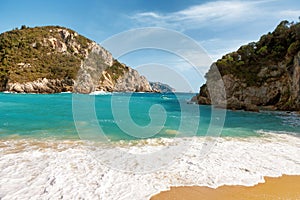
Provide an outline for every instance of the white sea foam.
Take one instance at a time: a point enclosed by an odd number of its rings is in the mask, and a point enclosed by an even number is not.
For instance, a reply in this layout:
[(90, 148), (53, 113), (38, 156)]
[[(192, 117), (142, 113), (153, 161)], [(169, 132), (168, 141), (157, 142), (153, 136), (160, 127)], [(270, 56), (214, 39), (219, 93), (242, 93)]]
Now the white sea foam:
[[(196, 138), (152, 139), (130, 142), (121, 141), (110, 145), (104, 145), (79, 141), (67, 141), (11, 140), (0, 140), (0, 199), (57, 199), (62, 197), (66, 199), (78, 199), (82, 198), (89, 199), (148, 199), (154, 194), (167, 189), (171, 186), (192, 185), (208, 186), (214, 188), (224, 184), (237, 185), (253, 185), (264, 181), (262, 176), (279, 176), (283, 174), (300, 174), (300, 138), (283, 134), (277, 135), (269, 133), (262, 137), (238, 138), (217, 138), (213, 150), (203, 158), (199, 153), (206, 142), (205, 138)], [(109, 151), (113, 148), (118, 148), (138, 154), (151, 152), (166, 147), (180, 144), (190, 145), (187, 151), (175, 159), (172, 165), (158, 171), (143, 174), (133, 172), (138, 167), (134, 160), (126, 160), (118, 164), (128, 166), (128, 172), (114, 170), (99, 162), (90, 151)]]
[(66, 91), (68, 92), (61, 92), (61, 94), (69, 94), (73, 92), (70, 91)]
[(263, 130), (260, 130), (256, 131), (256, 133), (264, 135), (271, 135), (271, 136), (275, 134), (280, 134), (291, 135), (300, 137), (300, 133), (287, 131), (273, 131)]
[(8, 91), (4, 91), (1, 93), (8, 94), (13, 94), (17, 92), (14, 92)]
[(110, 92), (100, 91), (95, 91), (93, 92), (92, 92), (88, 95), (111, 95), (111, 93)]

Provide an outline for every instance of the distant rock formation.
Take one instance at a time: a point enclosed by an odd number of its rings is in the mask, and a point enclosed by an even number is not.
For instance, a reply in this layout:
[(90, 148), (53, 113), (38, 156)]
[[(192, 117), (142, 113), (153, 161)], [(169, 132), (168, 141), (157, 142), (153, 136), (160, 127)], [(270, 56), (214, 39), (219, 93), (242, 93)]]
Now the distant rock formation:
[(159, 92), (164, 93), (175, 92), (175, 89), (168, 85), (160, 82), (150, 82), (150, 84), (153, 90)]
[[(214, 105), (231, 109), (243, 109), (249, 111), (257, 111), (260, 109), (285, 110), (300, 110), (300, 23), (293, 24), (283, 20), (272, 33), (262, 36), (260, 40), (241, 47), (237, 51), (224, 56), (211, 66), (211, 68), (206, 75), (207, 83), (201, 86), (199, 94), (191, 99), (200, 104), (212, 104), (212, 98), (208, 88), (212, 88), (216, 89), (213, 93), (218, 93), (217, 84), (223, 81), (226, 94), (225, 101), (216, 99)], [(213, 67), (217, 67), (221, 75), (220, 79), (216, 77), (213, 72)], [(219, 90), (223, 89), (219, 86)]]
[(140, 76), (138, 72), (123, 64), (114, 59), (110, 52), (109, 52), (99, 45), (72, 30), (66, 28), (55, 26), (50, 26), (30, 28), (24, 27), (0, 34), (0, 91), (6, 91), (22, 93), (53, 93), (70, 91), (80, 93), (88, 93), (100, 90), (107, 91), (138, 92), (151, 92), (153, 91), (149, 83), (145, 77)]

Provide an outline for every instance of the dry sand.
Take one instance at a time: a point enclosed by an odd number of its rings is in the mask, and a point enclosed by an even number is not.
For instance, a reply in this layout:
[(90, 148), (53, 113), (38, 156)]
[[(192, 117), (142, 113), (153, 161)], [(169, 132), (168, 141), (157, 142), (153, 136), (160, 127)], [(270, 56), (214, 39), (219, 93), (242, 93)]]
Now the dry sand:
[(265, 177), (265, 183), (261, 183), (251, 187), (241, 186), (222, 186), (214, 189), (207, 187), (194, 186), (180, 187), (171, 187), (171, 190), (162, 192), (152, 197), (151, 200), (241, 200), (239, 199), (248, 200), (296, 200), (300, 200), (300, 176), (289, 176), (285, 175), (277, 178), (273, 178)]

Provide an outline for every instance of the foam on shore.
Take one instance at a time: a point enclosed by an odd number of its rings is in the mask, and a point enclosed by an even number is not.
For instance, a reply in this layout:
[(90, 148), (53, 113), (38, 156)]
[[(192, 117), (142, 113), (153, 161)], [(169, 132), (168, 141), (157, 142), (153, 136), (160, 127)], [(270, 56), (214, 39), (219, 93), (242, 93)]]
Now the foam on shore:
[[(275, 134), (269, 133), (261, 137), (236, 138), (226, 137), (216, 138), (214, 146), (204, 159), (200, 153), (203, 146), (207, 140), (202, 137), (180, 138), (168, 139), (162, 138), (143, 140), (132, 142), (118, 142), (108, 145), (89, 143), (83, 141), (67, 140), (61, 141), (51, 140), (18, 139), (0, 140), (0, 199), (6, 199), (46, 199), (51, 198), (78, 199), (82, 198), (89, 199), (148, 199), (155, 194), (168, 189), (172, 186), (207, 186), (211, 188), (216, 188), (223, 185), (239, 185), (250, 186), (264, 182), (264, 176), (277, 177), (283, 174), (294, 175), (300, 175), (300, 138), (284, 134)], [(142, 173), (136, 173), (135, 169), (139, 167), (135, 160), (128, 160), (118, 163), (128, 168), (127, 172), (115, 170), (100, 162), (93, 155), (91, 151), (106, 152), (118, 147), (133, 154), (146, 154), (166, 147), (179, 145), (180, 144), (190, 145), (187, 151), (173, 161), (172, 165), (154, 172)]]

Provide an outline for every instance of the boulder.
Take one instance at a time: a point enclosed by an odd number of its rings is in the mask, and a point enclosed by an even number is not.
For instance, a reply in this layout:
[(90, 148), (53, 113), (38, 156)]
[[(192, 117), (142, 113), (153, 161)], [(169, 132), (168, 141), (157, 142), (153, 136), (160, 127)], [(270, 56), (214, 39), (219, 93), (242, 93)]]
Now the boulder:
[(252, 104), (245, 104), (244, 106), (244, 110), (247, 111), (255, 112), (259, 112), (259, 109), (256, 105)]

